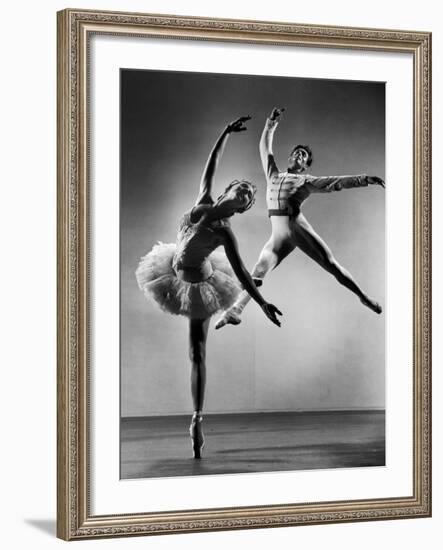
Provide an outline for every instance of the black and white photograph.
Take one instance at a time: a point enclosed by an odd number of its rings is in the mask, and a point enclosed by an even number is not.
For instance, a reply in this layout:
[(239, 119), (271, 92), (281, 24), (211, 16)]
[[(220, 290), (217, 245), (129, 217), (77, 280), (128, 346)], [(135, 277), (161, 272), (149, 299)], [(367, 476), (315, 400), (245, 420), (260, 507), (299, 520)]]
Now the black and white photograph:
[(120, 69), (120, 478), (129, 479), (385, 466), (385, 314), (385, 201), (390, 182), (385, 181), (385, 82), (126, 69)]

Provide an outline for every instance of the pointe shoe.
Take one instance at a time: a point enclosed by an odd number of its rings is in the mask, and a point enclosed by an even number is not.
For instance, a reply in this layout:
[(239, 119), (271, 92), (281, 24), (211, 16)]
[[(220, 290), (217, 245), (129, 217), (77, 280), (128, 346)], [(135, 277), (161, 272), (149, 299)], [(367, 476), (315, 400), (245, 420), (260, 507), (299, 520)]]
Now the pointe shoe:
[(239, 314), (232, 308), (223, 313), (222, 315), (216, 323), (215, 325), (215, 329), (219, 329), (223, 327), (228, 324), (235, 325), (237, 325), (241, 323), (241, 319)]
[(200, 459), (202, 450), (204, 446), (204, 438), (201, 424), (203, 419), (202, 415), (194, 412), (191, 422), (189, 430), (191, 441), (193, 453), (193, 457), (196, 459)]

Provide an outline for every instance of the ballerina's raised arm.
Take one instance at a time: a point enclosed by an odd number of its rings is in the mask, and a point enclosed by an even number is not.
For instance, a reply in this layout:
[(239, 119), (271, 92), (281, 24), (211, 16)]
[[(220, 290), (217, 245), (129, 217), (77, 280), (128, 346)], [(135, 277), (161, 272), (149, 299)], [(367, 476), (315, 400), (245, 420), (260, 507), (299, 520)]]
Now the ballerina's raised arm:
[(203, 204), (213, 204), (212, 189), (216, 170), (220, 159), (223, 153), (224, 148), (229, 136), (233, 132), (240, 132), (248, 130), (243, 124), (252, 118), (249, 116), (243, 116), (232, 122), (226, 126), (217, 140), (208, 158), (200, 183), (199, 193), (195, 205), (197, 206)]

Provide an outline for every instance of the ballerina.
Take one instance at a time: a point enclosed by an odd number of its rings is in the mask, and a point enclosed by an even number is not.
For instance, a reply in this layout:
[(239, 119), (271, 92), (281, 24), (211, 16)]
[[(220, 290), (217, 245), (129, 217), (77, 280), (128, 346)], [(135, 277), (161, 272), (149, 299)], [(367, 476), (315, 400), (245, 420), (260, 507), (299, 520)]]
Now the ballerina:
[[(271, 237), (264, 246), (251, 274), (257, 286), (263, 284), (263, 279), (269, 271), (275, 268), (297, 247), (335, 277), (337, 281), (358, 296), (362, 303), (377, 314), (382, 312), (381, 306), (361, 289), (352, 276), (336, 259), (327, 245), (309, 223), (301, 211), (301, 204), (313, 193), (323, 193), (371, 185), (379, 185), (384, 188), (384, 181), (378, 177), (365, 175), (316, 177), (304, 172), (312, 164), (312, 152), (308, 145), (296, 145), (288, 158), (288, 168), (286, 172), (279, 172), (274, 157), (272, 148), (273, 136), (284, 109), (274, 108), (265, 125), (260, 142), (260, 155), (267, 182), (267, 206), (272, 228)], [(228, 324), (237, 325), (241, 322), (241, 315), (250, 298), (244, 291), (232, 307), (226, 310), (214, 327), (218, 329)]]
[[(165, 312), (182, 315), (189, 318), (189, 355), (191, 363), (191, 391), (194, 410), (190, 427), (190, 433), (194, 458), (200, 458), (204, 442), (202, 426), (202, 415), (206, 375), (206, 346), (209, 323), (211, 316), (230, 307), (244, 288), (259, 305), (265, 314), (275, 325), (281, 326), (276, 314), (282, 315), (278, 308), (265, 301), (257, 289), (240, 256), (237, 241), (230, 227), (229, 219), (233, 214), (246, 212), (254, 204), (256, 187), (246, 180), (233, 180), (215, 202), (212, 197), (212, 188), (216, 169), (229, 135), (246, 131), (245, 123), (250, 116), (240, 118), (226, 126), (216, 142), (208, 158), (200, 184), (199, 191), (194, 207), (181, 218), (176, 244), (159, 243), (140, 261), (136, 274), (138, 285), (148, 299), (153, 299)], [(225, 253), (214, 250), (223, 245)]]

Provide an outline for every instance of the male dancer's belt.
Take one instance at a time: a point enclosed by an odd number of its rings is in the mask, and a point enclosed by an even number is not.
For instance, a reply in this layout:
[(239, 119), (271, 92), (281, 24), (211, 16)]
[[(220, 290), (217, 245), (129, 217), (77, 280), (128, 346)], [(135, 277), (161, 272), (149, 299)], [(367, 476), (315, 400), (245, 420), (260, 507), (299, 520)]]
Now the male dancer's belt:
[(285, 208), (281, 209), (268, 209), (268, 217), (275, 216), (295, 216), (299, 214), (300, 210), (300, 209), (299, 205), (289, 205)]

